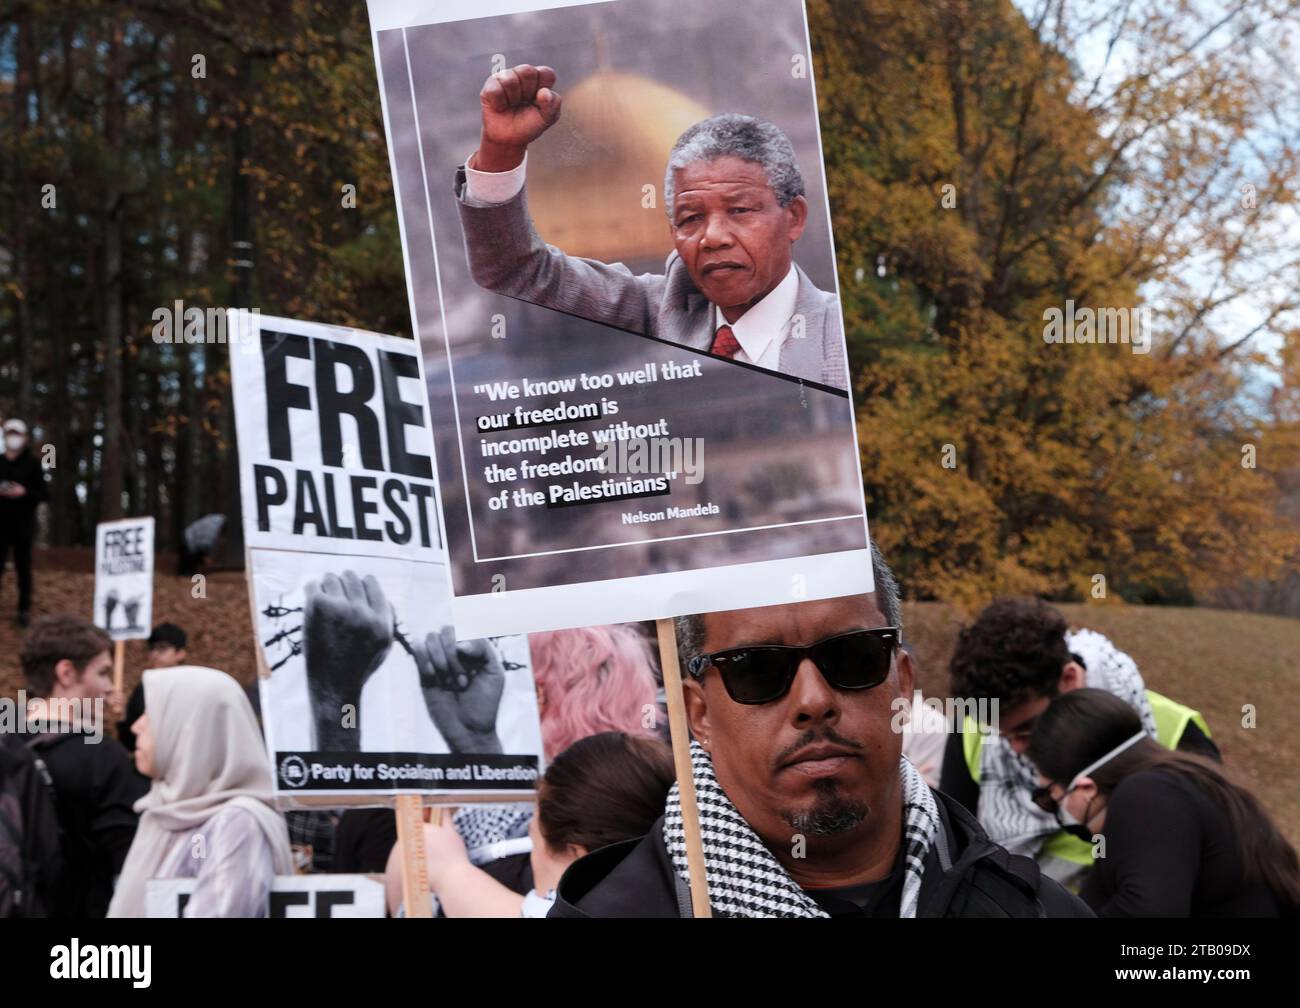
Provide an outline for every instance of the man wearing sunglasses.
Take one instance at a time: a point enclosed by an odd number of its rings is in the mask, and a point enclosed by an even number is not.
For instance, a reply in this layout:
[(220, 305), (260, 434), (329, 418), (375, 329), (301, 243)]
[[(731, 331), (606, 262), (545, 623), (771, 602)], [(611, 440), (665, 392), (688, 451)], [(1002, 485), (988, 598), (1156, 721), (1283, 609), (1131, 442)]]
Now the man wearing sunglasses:
[[(1030, 859), (1013, 857), (989, 841), (971, 815), (928, 786), (901, 756), (902, 735), (893, 729), (894, 700), (913, 695), (911, 656), (900, 646), (900, 610), (896, 582), (873, 544), (875, 594), (688, 617), (678, 621), (679, 650), (689, 676), (684, 685), (711, 903), (715, 915), (752, 917), (1091, 916), (1085, 905), (1039, 873)], [(681, 807), (674, 786), (663, 817), (644, 838), (598, 850), (575, 863), (562, 879), (553, 916), (690, 916)]]

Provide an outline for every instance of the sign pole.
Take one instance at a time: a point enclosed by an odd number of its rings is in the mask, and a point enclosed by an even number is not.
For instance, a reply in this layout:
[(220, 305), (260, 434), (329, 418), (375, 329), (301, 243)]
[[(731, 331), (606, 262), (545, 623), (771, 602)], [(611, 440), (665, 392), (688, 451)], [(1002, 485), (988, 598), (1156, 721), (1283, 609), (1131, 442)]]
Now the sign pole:
[(407, 918), (432, 918), (432, 911), (424, 839), (422, 797), (418, 795), (398, 795), (395, 807), (399, 845), (401, 849), (401, 861), (403, 868), (403, 900)]
[(113, 686), (114, 692), (120, 695), (123, 689), (124, 677), (125, 640), (119, 639), (114, 642), (113, 673)]
[(671, 619), (661, 618), (656, 621), (657, 633), (674, 759), (683, 820), (693, 914), (697, 918), (712, 918), (705, 861), (690, 755), (690, 742), (684, 704), (683, 690), (674, 623)]

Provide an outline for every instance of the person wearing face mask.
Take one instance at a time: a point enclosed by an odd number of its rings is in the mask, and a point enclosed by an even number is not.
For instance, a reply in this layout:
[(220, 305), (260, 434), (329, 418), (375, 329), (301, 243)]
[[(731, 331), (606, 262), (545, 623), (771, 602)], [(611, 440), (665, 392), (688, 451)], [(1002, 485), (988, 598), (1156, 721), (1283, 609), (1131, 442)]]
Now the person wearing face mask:
[(28, 625), (32, 600), (32, 547), (35, 534), (35, 516), (37, 505), (47, 498), (43, 471), (39, 462), (28, 448), (28, 429), (21, 419), (11, 418), (3, 425), (4, 449), (0, 457), (0, 578), (6, 566), (8, 555), (12, 550), (18, 583), (17, 623), (24, 628)]
[(1294, 915), (1300, 908), (1300, 861), (1254, 795), (1230, 779), (1219, 765), (1204, 756), (1165, 749), (1145, 733), (1140, 716), (1128, 703), (1106, 690), (1083, 688), (1058, 696), (1037, 719), (1027, 754), (1040, 773), (1040, 785), (1033, 793), (1034, 804), (1056, 818), (1062, 829), (1090, 843), (1104, 843), (1104, 856), (1098, 856), (1079, 893), (1100, 917), (1270, 917)]
[(950, 664), (951, 696), (971, 701), (988, 700), (995, 715), (985, 729), (968, 716), (950, 737), (942, 761), (939, 789), (961, 803), (976, 816), (992, 840), (1012, 852), (1034, 857), (1043, 871), (1075, 891), (1092, 865), (1091, 848), (1058, 829), (1053, 819), (1029, 800), (1037, 775), (1025, 755), (1036, 719), (1055, 696), (1085, 687), (1103, 689), (1125, 700), (1138, 714), (1147, 733), (1168, 748), (1220, 758), (1201, 713), (1148, 689), (1134, 660), (1101, 634), (1087, 629), (1071, 630), (1064, 616), (1050, 604), (1035, 598), (1003, 598), (992, 603), (959, 635)]

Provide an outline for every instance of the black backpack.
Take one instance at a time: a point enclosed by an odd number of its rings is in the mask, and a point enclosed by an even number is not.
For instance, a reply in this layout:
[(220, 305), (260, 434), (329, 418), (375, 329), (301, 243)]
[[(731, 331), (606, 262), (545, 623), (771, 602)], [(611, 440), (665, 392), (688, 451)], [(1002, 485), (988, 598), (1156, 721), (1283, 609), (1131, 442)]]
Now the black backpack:
[(45, 917), (51, 910), (60, 867), (61, 838), (54, 799), (53, 782), (43, 760), (26, 744), (11, 734), (0, 734), (0, 918)]
[(945, 917), (985, 917), (1040, 918), (1046, 915), (1038, 895), (1041, 873), (1037, 865), (1031, 858), (1008, 856), (1001, 864), (990, 858), (983, 858), (971, 865), (961, 880), (952, 898)]

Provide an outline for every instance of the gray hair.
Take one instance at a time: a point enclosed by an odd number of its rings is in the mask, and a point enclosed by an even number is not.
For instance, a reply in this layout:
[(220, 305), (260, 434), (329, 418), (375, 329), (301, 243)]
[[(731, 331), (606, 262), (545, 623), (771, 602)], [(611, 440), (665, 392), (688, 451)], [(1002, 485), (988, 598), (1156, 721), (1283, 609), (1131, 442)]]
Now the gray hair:
[(757, 164), (762, 167), (781, 207), (787, 207), (795, 197), (804, 196), (805, 188), (793, 147), (785, 133), (772, 123), (749, 116), (725, 112), (692, 125), (678, 138), (669, 156), (664, 182), (665, 212), (671, 216), (675, 192), (673, 178), (675, 171), (695, 163), (730, 156)]
[[(886, 561), (876, 541), (872, 538), (871, 549), (875, 603), (885, 619), (886, 625), (898, 628), (901, 640), (902, 620), (899, 584), (892, 570)], [(703, 614), (676, 617), (675, 625), (680, 661), (684, 670), (692, 657), (702, 654), (705, 634)]]

